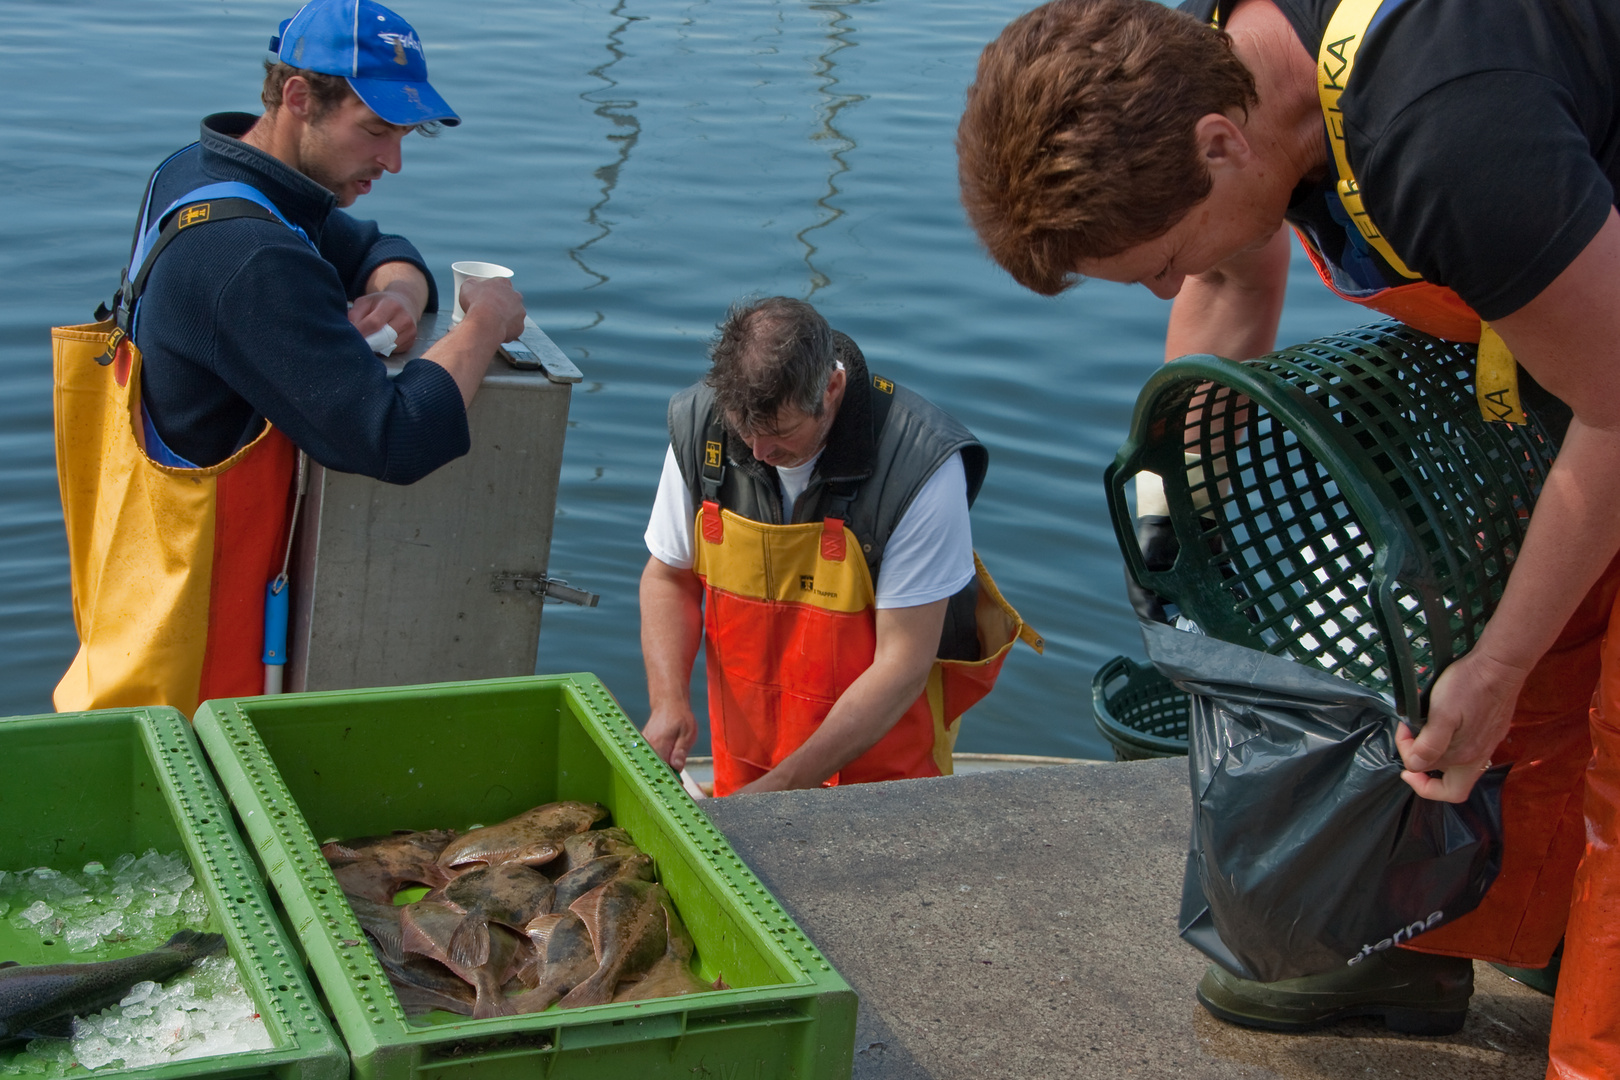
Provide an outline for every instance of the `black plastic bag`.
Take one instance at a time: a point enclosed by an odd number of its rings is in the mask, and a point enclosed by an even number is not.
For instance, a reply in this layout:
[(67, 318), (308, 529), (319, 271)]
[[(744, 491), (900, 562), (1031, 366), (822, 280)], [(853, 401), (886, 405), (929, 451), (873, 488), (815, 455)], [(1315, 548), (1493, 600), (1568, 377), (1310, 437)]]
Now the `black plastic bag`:
[(1189, 731), (1193, 824), (1180, 917), (1181, 936), (1238, 977), (1268, 982), (1325, 972), (1410, 940), (1475, 908), (1495, 878), (1501, 863), (1501, 788), (1508, 766), (1485, 772), (1464, 804), (1422, 800), (1403, 780), (1394, 736), (1398, 719), (1391, 703), (1372, 691), (1289, 660), (1165, 626), (1143, 623), (1148, 655), (1163, 674), (1192, 695)]

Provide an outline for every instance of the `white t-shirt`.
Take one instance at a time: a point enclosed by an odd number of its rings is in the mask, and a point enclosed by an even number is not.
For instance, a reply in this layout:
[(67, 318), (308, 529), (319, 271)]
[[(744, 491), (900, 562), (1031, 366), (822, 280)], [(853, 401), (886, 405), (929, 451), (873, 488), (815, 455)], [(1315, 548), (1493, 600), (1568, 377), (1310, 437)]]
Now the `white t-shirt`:
[[(952, 454), (923, 485), (896, 526), (887, 544), (875, 586), (875, 606), (881, 610), (919, 606), (952, 596), (968, 584), (975, 575), (965, 471), (960, 454)], [(651, 554), (673, 568), (690, 569), (694, 563), (695, 506), (671, 447), (666, 456), (645, 540)], [(815, 459), (792, 469), (777, 469), (784, 498), (783, 521), (789, 520), (793, 504), (808, 485)]]

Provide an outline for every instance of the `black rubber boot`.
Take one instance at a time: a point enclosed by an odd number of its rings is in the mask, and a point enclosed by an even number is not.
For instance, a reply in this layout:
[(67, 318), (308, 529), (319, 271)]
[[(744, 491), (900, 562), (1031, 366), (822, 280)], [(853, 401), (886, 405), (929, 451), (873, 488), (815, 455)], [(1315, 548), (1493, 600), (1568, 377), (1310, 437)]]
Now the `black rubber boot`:
[(1421, 954), (1398, 948), (1368, 955), (1364, 961), (1325, 974), (1267, 983), (1243, 980), (1212, 964), (1197, 987), (1197, 999), (1215, 1017), (1238, 1025), (1287, 1032), (1307, 1031), (1353, 1016), (1379, 1016), (1391, 1031), (1429, 1036), (1454, 1034), (1462, 1028), (1473, 989), (1473, 961), (1466, 959)]

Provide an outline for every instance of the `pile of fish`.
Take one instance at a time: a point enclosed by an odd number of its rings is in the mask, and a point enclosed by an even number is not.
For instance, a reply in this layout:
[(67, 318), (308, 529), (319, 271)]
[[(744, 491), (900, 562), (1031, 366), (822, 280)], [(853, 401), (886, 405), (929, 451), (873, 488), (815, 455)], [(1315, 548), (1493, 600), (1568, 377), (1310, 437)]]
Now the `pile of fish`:
[[(459, 837), (453, 830), (409, 831), (324, 844), (322, 850), (408, 1015), (419, 1016), (436, 1009), (480, 1019), (541, 1011), (555, 1003), (564, 1008), (716, 990), (692, 973), (694, 945), (666, 890), (655, 880), (653, 862), (621, 828), (602, 827), (608, 811), (596, 804), (557, 802), (537, 807), (497, 825), (476, 828)], [(396, 903), (400, 893), (425, 886), (430, 890), (412, 903)]]

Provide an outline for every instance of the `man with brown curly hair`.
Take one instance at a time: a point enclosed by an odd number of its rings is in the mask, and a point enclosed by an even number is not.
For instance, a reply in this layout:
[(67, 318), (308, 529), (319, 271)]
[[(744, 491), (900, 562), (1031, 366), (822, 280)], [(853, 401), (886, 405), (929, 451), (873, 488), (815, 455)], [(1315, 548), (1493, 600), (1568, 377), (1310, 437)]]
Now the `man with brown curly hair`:
[[(1415, 949), (1539, 969), (1566, 938), (1549, 1076), (1620, 1076), (1620, 737), (1619, 503), (1611, 491), (1620, 463), (1620, 287), (1620, 7), (1598, 0), (1544, 4), (1470, 0), (1257, 0), (1190, 0), (1177, 12), (1144, 0), (1056, 0), (1017, 19), (984, 51), (959, 132), (960, 177), (967, 214), (993, 257), (1024, 285), (1050, 296), (1087, 276), (1143, 285), (1173, 303), (1165, 354), (1213, 353), (1241, 360), (1272, 348), (1284, 293), (1292, 225), (1322, 278), (1338, 295), (1446, 339), (1480, 342), (1480, 405), (1492, 419), (1516, 420), (1522, 401), (1568, 428), (1501, 602), (1476, 647), (1439, 677), (1422, 734), (1399, 733), (1411, 785), (1421, 796), (1460, 801), (1488, 761), (1516, 761), (1504, 791), (1505, 867), (1477, 911), (1416, 940)], [(1393, 949), (1401, 971), (1356, 970), (1359, 981), (1258, 987), (1211, 970), (1199, 992), (1226, 1019), (1294, 1030), (1354, 1012), (1460, 1018), (1472, 977)]]

